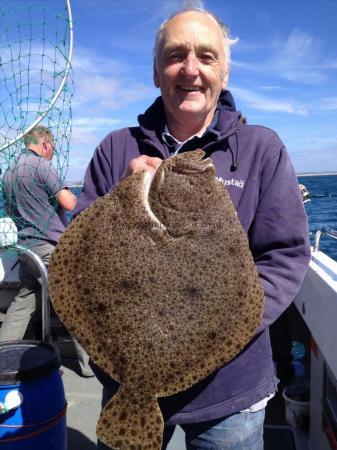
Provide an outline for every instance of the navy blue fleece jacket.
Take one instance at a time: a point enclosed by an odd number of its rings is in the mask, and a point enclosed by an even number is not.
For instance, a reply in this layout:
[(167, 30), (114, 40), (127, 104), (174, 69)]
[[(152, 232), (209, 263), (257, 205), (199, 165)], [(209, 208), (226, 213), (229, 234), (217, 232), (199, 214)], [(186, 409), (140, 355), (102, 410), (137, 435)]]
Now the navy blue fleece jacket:
[[(186, 391), (160, 400), (160, 405), (167, 423), (173, 424), (206, 421), (237, 412), (250, 406), (275, 391), (277, 382), (273, 366), (268, 328), (290, 304), (301, 286), (310, 258), (307, 219), (293, 166), (282, 142), (274, 131), (264, 127), (240, 123), (240, 113), (236, 112), (233, 99), (229, 91), (222, 91), (214, 118), (203, 137), (190, 140), (182, 147), (181, 152), (202, 147), (215, 166), (217, 175), (227, 188), (247, 236), (265, 295), (265, 305), (263, 319), (256, 336), (237, 357), (207, 378)], [(130, 160), (142, 154), (164, 158), (169, 157), (170, 148), (162, 139), (166, 121), (161, 96), (139, 119), (139, 126), (117, 130), (107, 135), (98, 146), (86, 171), (83, 189), (77, 205), (75, 214), (79, 213), (98, 197), (106, 194), (119, 182)], [(117, 391), (118, 385), (96, 367), (97, 378)]]

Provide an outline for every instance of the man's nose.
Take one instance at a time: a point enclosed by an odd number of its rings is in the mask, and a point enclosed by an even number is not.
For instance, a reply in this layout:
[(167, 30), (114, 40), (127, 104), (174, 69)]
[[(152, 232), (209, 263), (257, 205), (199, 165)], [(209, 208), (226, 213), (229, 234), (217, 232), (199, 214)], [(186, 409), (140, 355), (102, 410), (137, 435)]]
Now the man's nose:
[(196, 53), (189, 53), (186, 58), (183, 65), (182, 72), (185, 76), (189, 76), (194, 77), (198, 75), (199, 71), (199, 64), (198, 59), (195, 54)]

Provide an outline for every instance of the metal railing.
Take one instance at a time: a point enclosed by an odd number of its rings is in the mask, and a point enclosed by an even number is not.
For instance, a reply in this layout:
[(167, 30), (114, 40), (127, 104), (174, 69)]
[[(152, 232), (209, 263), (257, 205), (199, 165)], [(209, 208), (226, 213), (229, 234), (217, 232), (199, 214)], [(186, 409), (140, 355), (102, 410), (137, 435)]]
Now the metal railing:
[(2, 217), (0, 220), (0, 250), (5, 252), (9, 249), (14, 250), (19, 254), (24, 254), (33, 261), (34, 264), (37, 268), (40, 275), (41, 281), (40, 280), (41, 288), (42, 312), (42, 337), (43, 341), (49, 343), (51, 339), (50, 332), (50, 308), (48, 290), (48, 273), (45, 265), (39, 256), (28, 248), (17, 243), (18, 239), (17, 227), (11, 218), (7, 217)]
[(320, 241), (322, 236), (327, 236), (332, 238), (337, 239), (337, 231), (333, 229), (326, 227), (322, 227), (320, 230), (316, 231), (314, 244), (313, 247), (313, 251), (315, 252), (319, 251)]

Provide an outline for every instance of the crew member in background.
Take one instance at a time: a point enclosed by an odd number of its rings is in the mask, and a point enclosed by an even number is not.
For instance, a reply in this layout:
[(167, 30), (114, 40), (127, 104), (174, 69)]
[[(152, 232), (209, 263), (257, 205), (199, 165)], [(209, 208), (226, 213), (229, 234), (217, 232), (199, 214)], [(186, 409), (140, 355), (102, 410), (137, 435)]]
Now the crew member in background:
[[(55, 142), (52, 132), (43, 125), (38, 125), (24, 136), (25, 147), (17, 160), (12, 160), (2, 179), (5, 208), (7, 213), (14, 221), (18, 230), (19, 244), (28, 245), (33, 252), (39, 256), (47, 268), (52, 253), (67, 224), (65, 212), (74, 210), (77, 201), (76, 196), (66, 187), (62, 183), (51, 162), (55, 147)], [(41, 314), (41, 280), (40, 273), (34, 262), (26, 254), (19, 255), (20, 265), (19, 275), (20, 283), (20, 289), (18, 294), (10, 305), (4, 317), (0, 331), (0, 341), (7, 341), (23, 339), (31, 318)], [(94, 376), (88, 364), (88, 356), (76, 342), (75, 345), (83, 376)]]

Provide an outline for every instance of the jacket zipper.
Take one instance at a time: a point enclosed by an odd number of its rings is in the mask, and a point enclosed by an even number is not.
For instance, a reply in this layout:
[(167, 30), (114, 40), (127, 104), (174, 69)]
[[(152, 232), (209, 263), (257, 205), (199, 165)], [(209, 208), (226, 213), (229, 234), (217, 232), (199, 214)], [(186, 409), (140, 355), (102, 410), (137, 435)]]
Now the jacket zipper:
[(225, 140), (229, 138), (239, 132), (239, 130), (237, 127), (236, 129), (223, 136), (216, 141), (212, 142), (211, 142), (207, 144), (203, 147), (203, 150), (209, 149), (211, 147), (217, 144), (221, 143)]
[[(238, 127), (233, 130), (229, 132), (228, 133), (217, 140), (213, 142), (211, 142), (205, 145), (202, 149), (202, 150), (206, 150), (213, 146), (218, 144), (232, 136), (239, 132), (239, 128)], [(150, 139), (144, 139), (141, 141), (149, 145), (157, 151), (163, 156), (165, 157), (163, 151), (154, 144), (153, 143)]]

